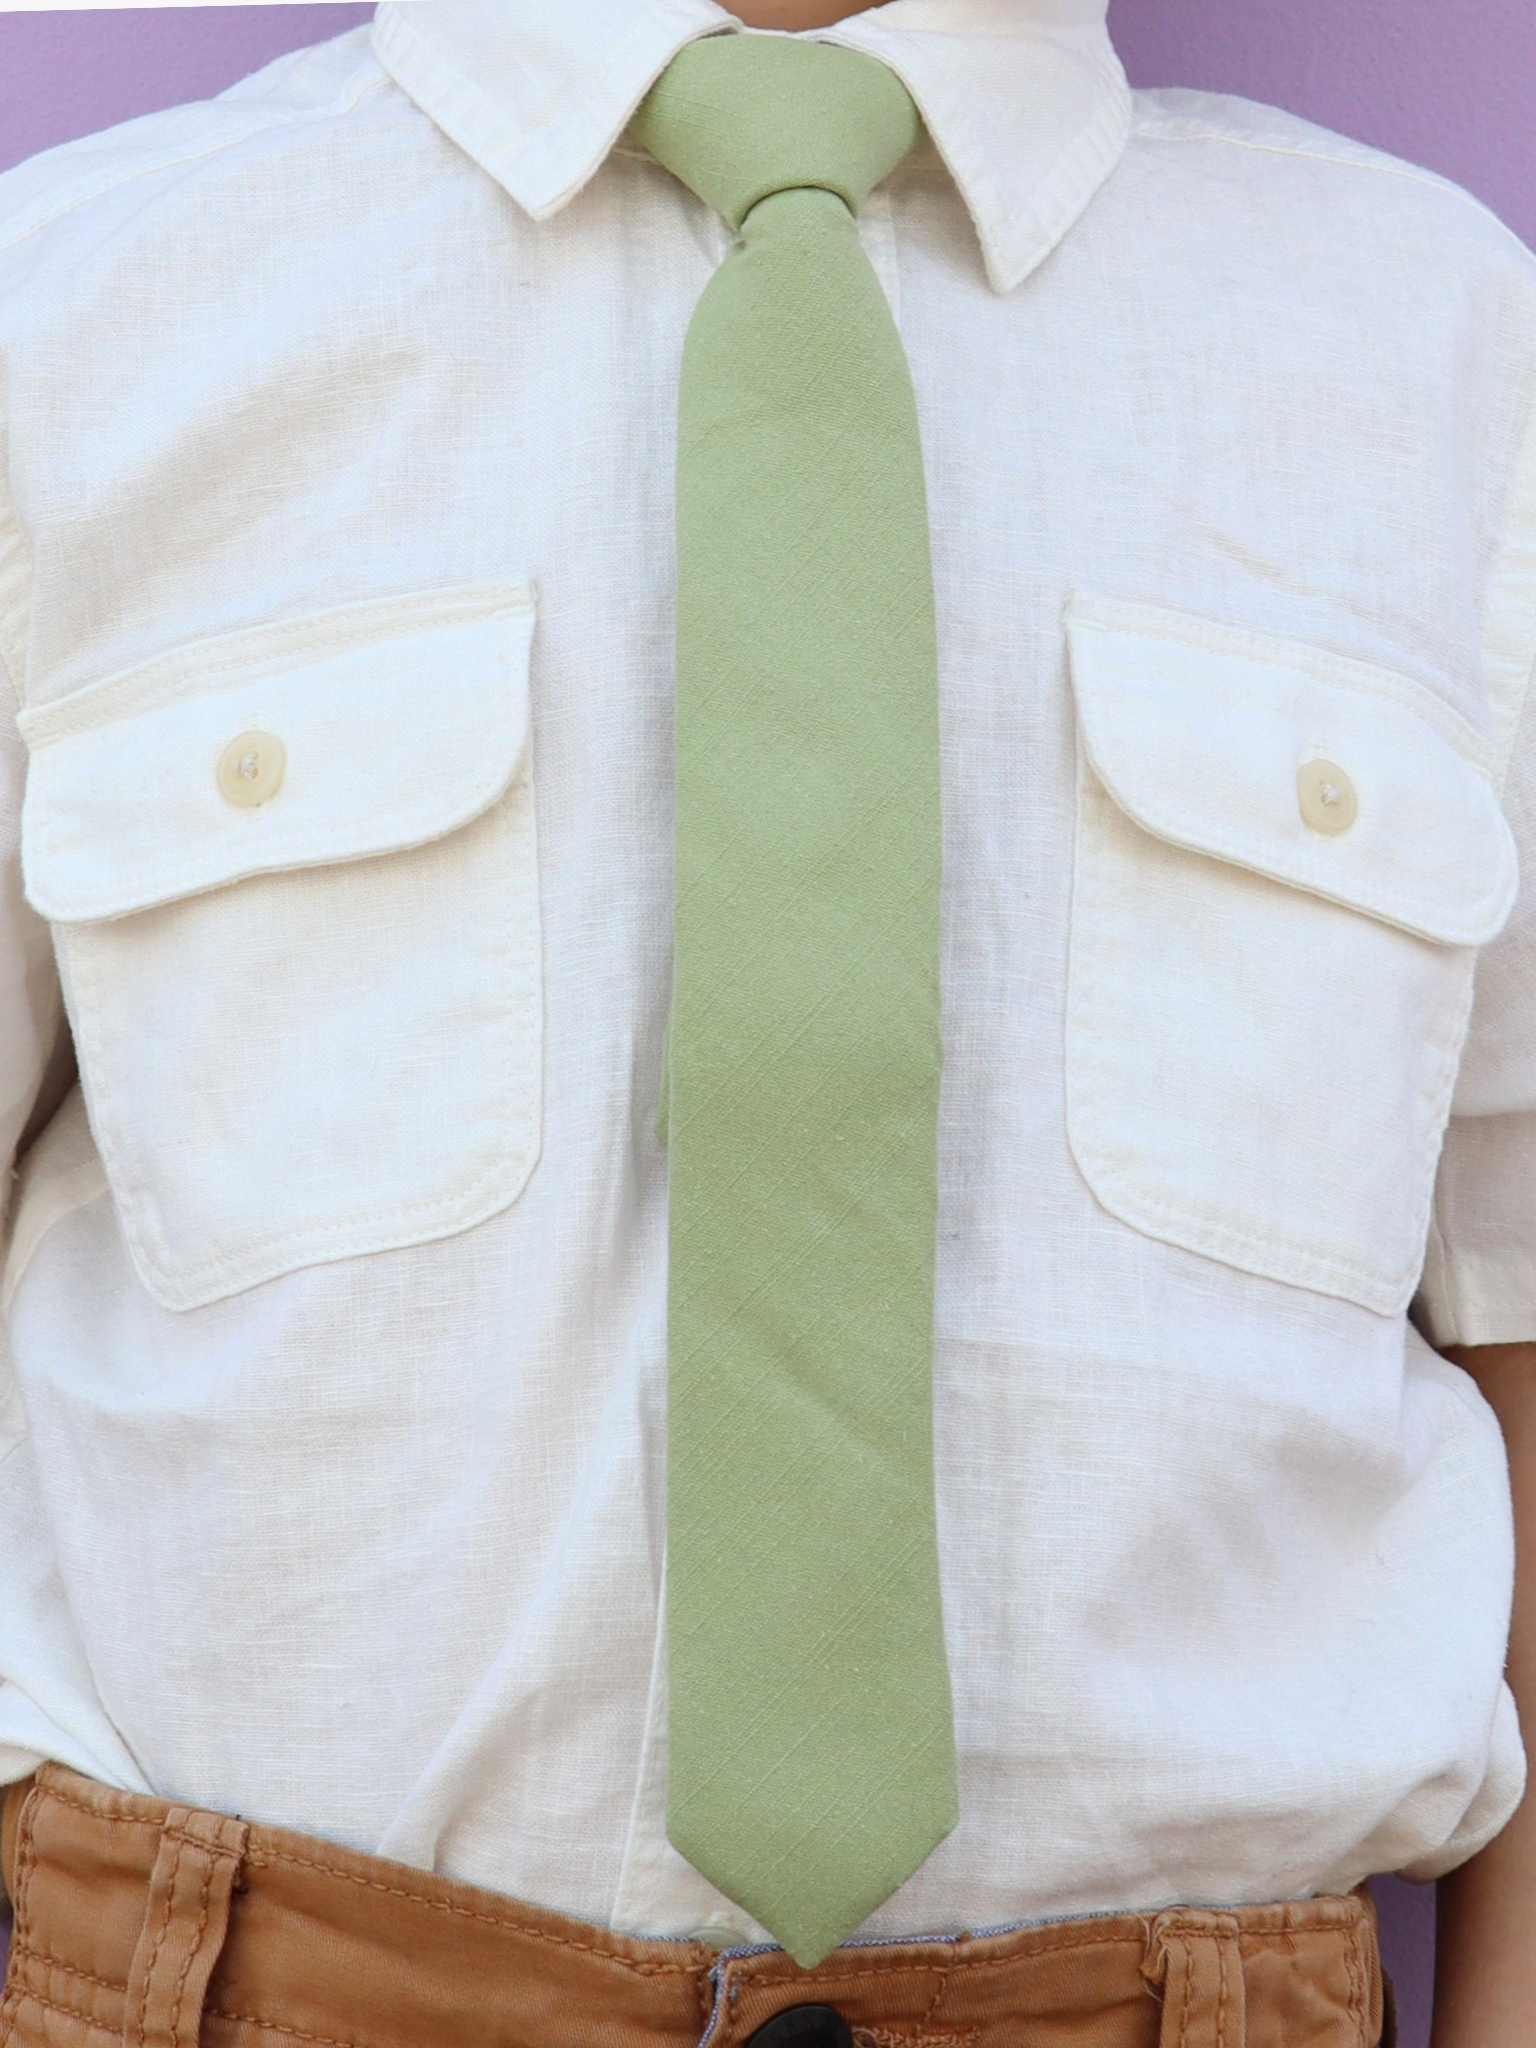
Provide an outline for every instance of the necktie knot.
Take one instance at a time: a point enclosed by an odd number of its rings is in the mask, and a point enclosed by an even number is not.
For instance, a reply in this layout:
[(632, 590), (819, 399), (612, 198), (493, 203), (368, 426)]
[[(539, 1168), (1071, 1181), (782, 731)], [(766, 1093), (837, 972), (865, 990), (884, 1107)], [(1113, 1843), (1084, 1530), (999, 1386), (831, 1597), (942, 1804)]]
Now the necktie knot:
[(877, 60), (835, 46), (778, 36), (727, 34), (695, 41), (680, 52), (645, 99), (633, 121), (633, 133), (658, 160), (738, 231), (755, 205), (775, 193), (809, 187), (833, 192), (857, 215), (868, 194), (909, 154), (921, 127), (915, 104), (896, 75)]

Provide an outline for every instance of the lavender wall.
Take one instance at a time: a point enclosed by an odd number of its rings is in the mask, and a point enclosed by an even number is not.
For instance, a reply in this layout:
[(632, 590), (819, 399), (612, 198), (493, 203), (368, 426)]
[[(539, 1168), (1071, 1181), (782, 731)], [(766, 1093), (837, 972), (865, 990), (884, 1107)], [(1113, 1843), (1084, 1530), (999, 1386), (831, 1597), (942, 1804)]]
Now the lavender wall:
[(290, 48), (324, 39), (372, 16), (372, 5), (324, 4), (141, 8), (0, 13), (0, 169), (53, 144), (170, 104), (210, 96)]
[(1442, 172), (1478, 194), (1536, 247), (1536, 10), (1529, 0), (1112, 0), (1111, 23), (1134, 82), (1191, 84), (1265, 100)]
[[(1114, 0), (1111, 20), (1135, 82), (1192, 84), (1266, 99), (1442, 171), (1475, 191), (1536, 246), (1536, 11), (1527, 0), (1247, 0)], [(321, 38), (367, 18), (372, 8), (358, 5), (283, 5), (0, 14), (0, 168), (56, 142), (163, 105), (211, 94), (283, 50)], [(1403, 2007), (1403, 2048), (1422, 2048), (1427, 2039), (1433, 1944), (1433, 1894), (1388, 1880), (1378, 1885), (1388, 1956)]]

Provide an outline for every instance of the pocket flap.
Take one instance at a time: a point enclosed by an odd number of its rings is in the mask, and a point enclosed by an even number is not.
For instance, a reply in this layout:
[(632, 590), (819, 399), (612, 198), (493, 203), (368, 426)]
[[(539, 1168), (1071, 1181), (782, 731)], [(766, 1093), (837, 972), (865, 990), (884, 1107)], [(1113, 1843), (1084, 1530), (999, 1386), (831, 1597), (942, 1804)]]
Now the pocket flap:
[[(1088, 763), (1120, 808), (1154, 837), (1272, 877), (1442, 944), (1481, 945), (1500, 931), (1514, 902), (1518, 877), (1514, 840), (1491, 785), (1492, 749), (1459, 715), (1409, 678), (1318, 650), (1151, 607), (1078, 597), (1066, 614), (1072, 676)], [(1354, 821), (1338, 832), (1315, 831), (1303, 818), (1298, 779), (1314, 761), (1342, 767), (1354, 797)]]
[[(41, 915), (60, 922), (109, 919), (265, 872), (359, 859), (429, 842), (471, 821), (503, 794), (529, 742), (527, 669), (534, 622), (533, 598), (526, 584), (441, 591), (366, 603), (220, 637), (182, 649), (20, 715), (31, 756), (23, 815), (23, 863), (28, 898)], [(227, 753), (244, 734), (280, 741), (283, 768), (276, 788), (261, 801), (231, 801)]]

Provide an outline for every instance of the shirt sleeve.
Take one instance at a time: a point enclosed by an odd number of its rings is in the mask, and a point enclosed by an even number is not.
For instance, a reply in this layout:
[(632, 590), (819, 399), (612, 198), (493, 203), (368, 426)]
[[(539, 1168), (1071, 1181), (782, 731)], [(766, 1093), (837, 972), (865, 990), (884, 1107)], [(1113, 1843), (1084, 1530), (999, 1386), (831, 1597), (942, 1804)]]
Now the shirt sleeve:
[(1472, 1018), (1438, 1174), (1418, 1312), (1432, 1343), (1467, 1345), (1536, 1341), (1536, 687), (1528, 685), (1507, 771), (1502, 798), (1519, 853), (1521, 884), (1515, 908), (1502, 934), (1484, 949), (1477, 964)]

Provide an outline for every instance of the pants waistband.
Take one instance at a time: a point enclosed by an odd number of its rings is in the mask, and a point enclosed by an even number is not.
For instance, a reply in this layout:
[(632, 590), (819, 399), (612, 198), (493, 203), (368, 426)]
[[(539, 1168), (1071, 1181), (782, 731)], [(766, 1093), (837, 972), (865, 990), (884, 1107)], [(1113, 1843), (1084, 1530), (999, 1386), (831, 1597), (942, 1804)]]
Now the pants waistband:
[(0, 2032), (17, 2048), (357, 2048), (739, 2048), (790, 2007), (823, 2006), (830, 2016), (806, 2021), (805, 2042), (840, 2039), (838, 2014), (863, 2048), (1124, 2048), (1377, 2048), (1384, 2000), (1373, 1909), (1364, 1894), (1236, 1909), (1124, 1914), (943, 1938), (847, 1944), (807, 1972), (776, 1948), (715, 1953), (697, 1942), (635, 1938), (286, 1831), (117, 1791), (50, 1764), (5, 1799), (2, 1858), (16, 1916)]

